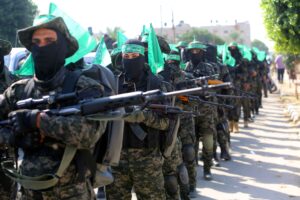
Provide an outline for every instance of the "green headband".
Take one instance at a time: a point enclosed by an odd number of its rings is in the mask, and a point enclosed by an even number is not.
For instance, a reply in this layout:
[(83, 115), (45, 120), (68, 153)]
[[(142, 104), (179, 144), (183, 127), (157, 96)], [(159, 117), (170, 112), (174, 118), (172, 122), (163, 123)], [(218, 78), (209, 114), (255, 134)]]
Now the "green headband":
[(207, 47), (207, 46), (200, 43), (191, 43), (188, 45), (188, 49), (206, 49)]
[(115, 48), (114, 48), (111, 53), (111, 56), (114, 56), (122, 52), (122, 49), (119, 47)]
[(144, 52), (145, 50), (143, 46), (135, 44), (124, 44), (122, 47), (122, 53), (138, 53), (142, 55), (144, 55)]
[(166, 60), (171, 60), (180, 61), (180, 56), (175, 54), (168, 54), (166, 58)]

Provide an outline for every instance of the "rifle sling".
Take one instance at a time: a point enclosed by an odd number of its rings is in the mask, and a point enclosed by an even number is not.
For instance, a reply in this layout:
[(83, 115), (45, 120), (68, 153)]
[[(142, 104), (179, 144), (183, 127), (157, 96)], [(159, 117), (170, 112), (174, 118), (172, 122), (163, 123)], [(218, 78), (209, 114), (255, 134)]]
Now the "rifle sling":
[(44, 174), (40, 176), (32, 177), (24, 175), (23, 175), (13, 167), (11, 165), (11, 161), (3, 161), (1, 164), (4, 174), (20, 184), (26, 189), (37, 190), (42, 190), (50, 188), (56, 185), (74, 158), (77, 151), (77, 149), (73, 146), (71, 146), (67, 145), (64, 151), (63, 157), (59, 167), (55, 174)]

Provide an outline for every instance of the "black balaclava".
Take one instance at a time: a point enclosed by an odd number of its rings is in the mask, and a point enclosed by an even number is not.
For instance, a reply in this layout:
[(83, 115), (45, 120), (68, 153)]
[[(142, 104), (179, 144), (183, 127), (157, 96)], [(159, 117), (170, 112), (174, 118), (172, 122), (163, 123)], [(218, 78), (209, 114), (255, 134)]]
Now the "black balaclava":
[(238, 63), (242, 58), (242, 56), (237, 46), (235, 49), (229, 48), (229, 50), (231, 54), (231, 55)]
[(1, 48), (0, 49), (0, 74), (4, 73), (3, 72), (4, 66), (4, 56), (2, 52), (3, 52)]
[[(144, 56), (140, 54), (137, 58), (131, 59), (122, 59), (122, 63), (124, 68), (125, 76), (126, 81), (131, 82), (138, 82), (143, 73), (145, 69), (145, 56)], [(138, 45), (143, 46), (143, 43), (137, 40), (133, 39), (132, 40), (128, 40), (125, 44), (134, 44)]]
[(144, 43), (143, 42), (145, 49), (144, 55), (145, 59), (145, 62), (148, 63), (149, 63), (148, 60), (148, 42)]
[(193, 54), (190, 50), (189, 53), (190, 59), (193, 65), (196, 66), (201, 62), (205, 61), (204, 60), (204, 54), (202, 50), (201, 49), (199, 53)]
[(41, 81), (47, 81), (53, 78), (56, 74), (64, 65), (67, 52), (67, 45), (66, 40), (62, 34), (58, 31), (54, 30), (57, 34), (57, 41), (45, 46), (41, 47), (40, 47), (36, 45), (32, 45), (31, 49), (32, 57), (34, 62), (35, 74), (36, 78)]

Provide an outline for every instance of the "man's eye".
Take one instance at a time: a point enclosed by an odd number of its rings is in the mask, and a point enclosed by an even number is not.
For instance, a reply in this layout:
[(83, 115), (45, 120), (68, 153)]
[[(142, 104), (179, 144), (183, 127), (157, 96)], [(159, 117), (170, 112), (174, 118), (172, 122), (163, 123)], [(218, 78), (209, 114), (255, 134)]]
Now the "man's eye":
[(55, 42), (55, 40), (51, 38), (46, 38), (45, 41), (48, 45), (49, 44)]
[(32, 40), (32, 44), (39, 44), (40, 42), (40, 40)]

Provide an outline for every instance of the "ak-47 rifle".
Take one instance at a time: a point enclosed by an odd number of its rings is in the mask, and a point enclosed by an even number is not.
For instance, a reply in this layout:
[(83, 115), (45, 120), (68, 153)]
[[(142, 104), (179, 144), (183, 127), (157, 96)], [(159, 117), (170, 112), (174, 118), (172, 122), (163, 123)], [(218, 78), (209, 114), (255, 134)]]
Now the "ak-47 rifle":
[(232, 99), (246, 99), (244, 98), (249, 99), (254, 99), (256, 98), (248, 95), (239, 95), (241, 96), (233, 95), (225, 95), (214, 93), (207, 93), (207, 95), (219, 98), (229, 99), (227, 98)]
[[(163, 92), (159, 90), (152, 90), (144, 92), (139, 91), (115, 95), (107, 97), (97, 98), (85, 100), (81, 100), (73, 105), (68, 106), (54, 109), (48, 109), (42, 110), (47, 114), (59, 116), (67, 116), (74, 115), (89, 116), (113, 110), (118, 108), (130, 106), (141, 105), (146, 105), (152, 102), (170, 98), (176, 96), (194, 94), (204, 91), (231, 87), (231, 83), (224, 83), (217, 85), (210, 85), (202, 87), (198, 87), (189, 89), (180, 90), (169, 92)], [(33, 98), (18, 101), (16, 105), (18, 109), (31, 109), (34, 107), (41, 105), (57, 104), (77, 97), (79, 95), (75, 93), (68, 94), (58, 95), (51, 96), (51, 95), (42, 97), (41, 99), (31, 99)], [(11, 124), (10, 120), (5, 120), (0, 122), (2, 126)], [(155, 109), (158, 109), (157, 105)]]
[(242, 96), (245, 96), (244, 99), (245, 97), (251, 99), (256, 99), (259, 97), (257, 95), (250, 92), (247, 92), (242, 90), (235, 87), (230, 88), (234, 90), (236, 91), (237, 91), (237, 92), (242, 94)]
[(200, 78), (189, 79), (181, 81), (175, 84), (175, 88), (179, 89), (182, 88), (187, 88), (194, 87), (196, 84), (196, 86), (200, 86), (207, 85), (209, 80), (214, 80), (217, 76), (218, 78), (219, 74), (214, 74), (214, 75), (199, 77)]
[(189, 102), (193, 104), (193, 103), (200, 104), (208, 104), (210, 105), (223, 107), (229, 109), (233, 109), (233, 106), (227, 104), (223, 104), (217, 103), (210, 101), (206, 101), (202, 99), (198, 96), (188, 95), (182, 95), (177, 98), (184, 103), (189, 103)]

